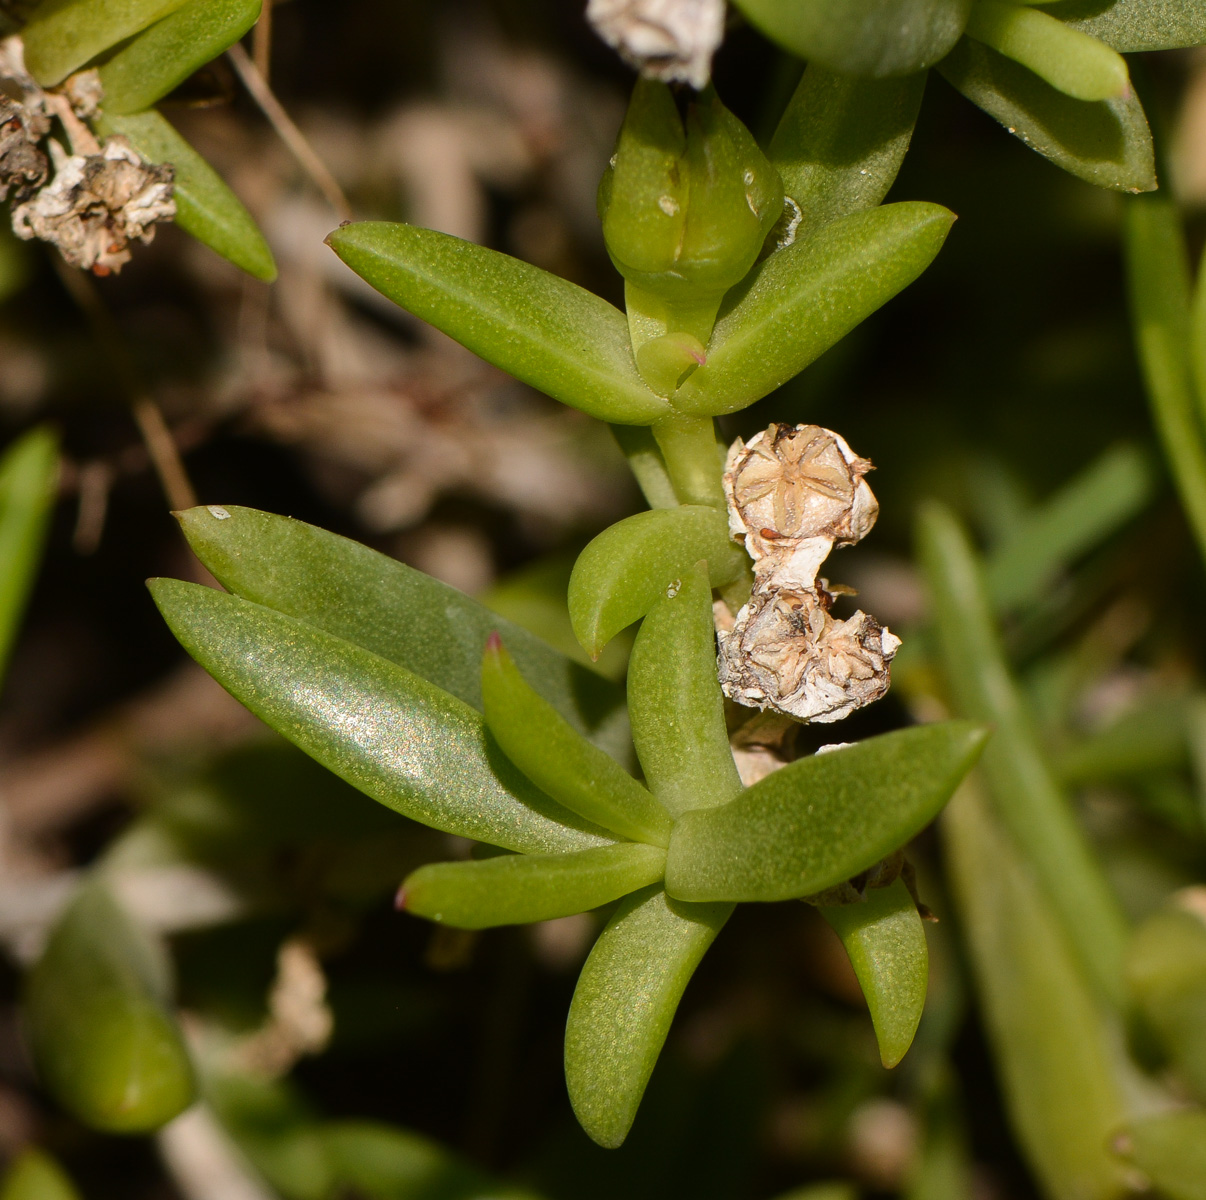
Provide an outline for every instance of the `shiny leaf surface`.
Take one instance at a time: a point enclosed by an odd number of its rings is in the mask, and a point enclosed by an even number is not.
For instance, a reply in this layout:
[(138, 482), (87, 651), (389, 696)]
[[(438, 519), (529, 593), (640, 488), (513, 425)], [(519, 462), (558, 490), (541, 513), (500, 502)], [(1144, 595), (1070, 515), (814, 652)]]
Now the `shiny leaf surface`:
[(259, 16), (262, 0), (190, 0), (137, 36), (100, 67), (99, 73), (104, 92), (103, 105), (106, 112), (112, 114), (132, 114), (148, 109), (202, 66), (223, 52), (251, 28)]
[(610, 526), (589, 543), (578, 558), (571, 576), (568, 595), (570, 614), (576, 636), (589, 654), (597, 655), (618, 632), (643, 617), (666, 592), (701, 560), (707, 560), (712, 586), (721, 586), (737, 578), (747, 560), (743, 551), (730, 539), (726, 515), (711, 506), (686, 505), (642, 512)]
[(625, 316), (607, 302), (572, 283), (515, 258), (445, 234), (404, 224), (365, 222), (344, 226), (330, 235), (327, 242), (354, 271), (395, 303), (435, 326), (488, 361), (561, 402), (608, 421), (630, 424), (648, 424), (670, 411), (665, 400), (652, 393), (636, 371)]
[(733, 908), (729, 905), (691, 905), (672, 901), (660, 887), (632, 895), (621, 903), (596, 942), (578, 980), (568, 1016), (565, 1044), (566, 1082), (574, 1112), (590, 1137), (605, 1148), (619, 1147), (626, 1138), (687, 983)]
[(181, 1036), (168, 1010), (169, 966), (164, 950), (130, 919), (100, 882), (92, 880), (79, 891), (53, 929), (43, 955), (27, 979), (24, 1014), (31, 1047), (41, 1079), (61, 1105), (86, 1125), (111, 1133), (146, 1132), (160, 1127), (190, 1104), (194, 1096), (193, 1072)]
[(722, 807), (685, 812), (677, 821), (668, 850), (665, 887), (671, 896), (685, 900), (774, 901), (806, 896), (843, 882), (905, 844), (935, 817), (980, 754), (988, 734), (983, 727), (961, 720), (900, 730), (821, 755), (803, 758), (771, 774)]
[(399, 895), (399, 908), (460, 929), (475, 929), (548, 920), (588, 911), (661, 880), (666, 852), (653, 846), (627, 842), (568, 854), (506, 855), (478, 861), (428, 864), (408, 876)]
[(888, 887), (869, 890), (863, 903), (822, 907), (820, 911), (842, 940), (869, 1007), (883, 1065), (888, 1069), (897, 1065), (910, 1047), (922, 1015), (928, 985), (928, 949), (923, 925), (914, 901), (903, 881), (898, 879)]
[(945, 207), (922, 202), (903, 202), (852, 214), (802, 236), (755, 267), (748, 280), (726, 296), (709, 348), (707, 364), (694, 371), (673, 396), (674, 406), (684, 412), (715, 415), (738, 411), (785, 383), (915, 279), (937, 255), (955, 218)]
[(1155, 190), (1157, 184), (1151, 135), (1142, 106), (1133, 92), (1115, 99), (1090, 104), (1065, 95), (1030, 71), (986, 46), (964, 38), (937, 69), (955, 88), (1031, 147), (1071, 174), (1101, 187), (1134, 192)]
[(257, 279), (272, 283), (277, 274), (275, 262), (266, 241), (247, 209), (212, 168), (159, 112), (151, 110), (129, 115), (107, 115), (95, 122), (98, 133), (105, 137), (115, 133), (125, 136), (143, 158), (151, 162), (172, 164), (175, 174), (174, 196), (177, 206), (176, 225)]
[(392, 662), (283, 614), (209, 588), (163, 579), (151, 581), (151, 591), (172, 632), (203, 667), (255, 714), (334, 773), (388, 807), (429, 826), (513, 850), (529, 852), (568, 851), (606, 844), (610, 839), (542, 794), (508, 761), (488, 735), (480, 715), (463, 702)]
[(359, 543), (294, 519), (240, 507), (199, 506), (177, 515), (190, 546), (223, 586), (243, 598), (293, 617), (399, 665), (481, 711), (481, 655), (489, 634), (497, 629), (530, 685), (579, 731), (620, 758), (630, 753), (622, 689), (553, 650), (545, 642), (451, 587)]
[(669, 812), (677, 816), (685, 811), (725, 804), (742, 789), (730, 746), (717, 671), (710, 584), (702, 569), (695, 567), (685, 572), (674, 595), (665, 594), (649, 612), (639, 630), (629, 664), (628, 701), (634, 744), (650, 789)]

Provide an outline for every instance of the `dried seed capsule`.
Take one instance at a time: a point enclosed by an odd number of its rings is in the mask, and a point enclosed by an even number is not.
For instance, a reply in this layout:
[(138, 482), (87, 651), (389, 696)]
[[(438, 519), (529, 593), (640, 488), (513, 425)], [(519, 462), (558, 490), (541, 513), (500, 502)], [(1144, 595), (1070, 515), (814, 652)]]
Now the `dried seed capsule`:
[(821, 587), (799, 590), (763, 585), (756, 588), (730, 632), (719, 631), (719, 676), (725, 694), (739, 703), (785, 713), (807, 722), (831, 723), (882, 697), (889, 688), (889, 664), (901, 641), (872, 617), (860, 611), (845, 620), (835, 620), (828, 610), (833, 598)]
[(879, 506), (863, 476), (873, 468), (869, 460), (857, 456), (841, 436), (819, 426), (773, 424), (746, 443), (737, 438), (727, 457), (724, 484), (732, 536), (745, 543), (760, 580), (774, 575), (780, 586), (812, 588), (818, 568), (835, 545), (850, 545), (862, 539), (874, 525)]

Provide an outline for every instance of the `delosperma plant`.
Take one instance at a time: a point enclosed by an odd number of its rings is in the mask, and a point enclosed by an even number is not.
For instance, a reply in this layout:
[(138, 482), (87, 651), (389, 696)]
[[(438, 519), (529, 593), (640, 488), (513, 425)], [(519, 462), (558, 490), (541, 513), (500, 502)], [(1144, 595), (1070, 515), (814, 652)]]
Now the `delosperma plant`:
[[(1010, 1116), (1040, 1184), (1054, 1200), (1117, 1200), (1137, 1181), (1174, 1200), (1202, 1200), (1206, 1086), (1206, 936), (1189, 900), (1168, 904), (1134, 931), (1073, 813), (1043, 737), (1001, 631), (1022, 608), (1038, 611), (1061, 565), (1102, 540), (1143, 503), (1149, 470), (1134, 450), (1115, 449), (1011, 531), (986, 562), (950, 509), (931, 503), (918, 516), (918, 556), (929, 597), (924, 644), (902, 686), (926, 722), (792, 757), (799, 725), (828, 726), (886, 695), (901, 637), (843, 599), (842, 568), (877, 521), (870, 464), (836, 427), (779, 421), (731, 440), (717, 422), (772, 396), (930, 267), (956, 218), (934, 202), (885, 202), (908, 148), (930, 67), (1029, 146), (1083, 181), (1130, 194), (1156, 189), (1156, 153), (1124, 53), (1206, 43), (1206, 10), (1198, 0), (734, 0), (751, 25), (807, 64), (770, 137), (761, 145), (709, 81), (709, 62), (725, 27), (723, 1), (650, 7), (590, 0), (589, 19), (639, 72), (597, 198), (605, 249), (623, 281), (624, 308), (519, 258), (413, 224), (344, 221), (326, 240), (332, 252), (379, 293), (522, 382), (610, 427), (649, 507), (601, 531), (577, 556), (565, 597), (573, 633), (589, 660), (637, 627), (623, 687), (462, 593), (365, 546), (300, 521), (227, 503), (177, 512), (187, 543), (224, 590), (162, 577), (149, 585), (167, 625), (195, 660), (270, 728), (387, 809), (474, 845), (455, 861), (426, 861), (399, 880), (397, 916), (470, 931), (597, 913), (599, 930), (569, 1003), (564, 1045), (566, 1089), (581, 1126), (602, 1147), (625, 1142), (690, 977), (740, 902), (809, 902), (838, 935), (866, 1000), (883, 1066), (900, 1064), (917, 1033), (928, 989), (927, 909), (904, 850), (944, 807), (944, 855)], [(273, 277), (272, 255), (244, 208), (153, 107), (173, 86), (247, 30), (260, 5), (213, 0), (171, 6), (51, 0), (0, 50), (11, 157), (2, 180), (19, 236), (53, 242), (69, 263), (103, 274), (120, 269), (157, 221), (171, 219), (254, 276)], [(163, 949), (115, 901), (104, 862), (60, 915), (26, 987), (26, 1030), (43, 1082), (84, 1123), (115, 1133), (155, 1129), (189, 1106), (198, 1089), (190, 1052), (171, 1014)], [(1176, 483), (1202, 546), (1206, 547), (1206, 285), (1192, 286), (1182, 231), (1164, 199), (1126, 199), (1127, 265), (1141, 367)], [(29, 580), (53, 471), (51, 441), (35, 434), (0, 465), (0, 545), (12, 545), (11, 603), (0, 589), (0, 660)], [(131, 193), (107, 207), (75, 179), (113, 176)], [(8, 502), (27, 474), (30, 503)], [(926, 1103), (950, 1099), (934, 1077)]]
[[(471, 626), (454, 620), (417, 663), (402, 628), (419, 615), (395, 602), (379, 608), (357, 577), (405, 580), (406, 569), (279, 518), (213, 506), (183, 514), (191, 545), (233, 596), (162, 580), (152, 585), (158, 606), (190, 653), (258, 715), (351, 782), (413, 818), (493, 847), (492, 858), (423, 867), (402, 884), (399, 907), (463, 929), (544, 920), (618, 903), (580, 977), (566, 1028), (566, 1075), (573, 1107), (592, 1138), (611, 1147), (624, 1141), (686, 982), (737, 901), (819, 897), (876, 866), (930, 821), (977, 757), (986, 732), (962, 721), (910, 729), (790, 764), (744, 789), (730, 747), (718, 670), (712, 591), (725, 598), (728, 693), (758, 707), (831, 720), (882, 694), (896, 638), (860, 612), (844, 623), (828, 616), (834, 599), (816, 573), (832, 546), (857, 541), (875, 519), (863, 461), (837, 436), (816, 426), (772, 430), (771, 474), (732, 462), (727, 478), (713, 417), (742, 409), (784, 382), (924, 269), (941, 245), (953, 217), (935, 204), (873, 206), (822, 222), (785, 195), (779, 170), (710, 88), (681, 115), (667, 84), (638, 81), (598, 200), (608, 250), (626, 282), (627, 316), (575, 285), (504, 255), (414, 226), (352, 223), (331, 234), (330, 246), (375, 287), (517, 377), (614, 425), (654, 508), (604, 531), (581, 555), (570, 583), (570, 616), (583, 647), (594, 657), (624, 626), (641, 621), (628, 672), (627, 715), (644, 785), (586, 735), (596, 733), (525, 661), (525, 645), (480, 612)], [(882, 872), (870, 904), (860, 881), (857, 913), (834, 916), (869, 999), (885, 1064), (895, 1065), (909, 1045), (924, 1003), (927, 951), (915, 900), (895, 871)], [(484, 654), (469, 706), (448, 685)], [(749, 518), (752, 561), (733, 542), (729, 524)], [(307, 579), (298, 575), (298, 550), (267, 547), (279, 538), (308, 546)]]

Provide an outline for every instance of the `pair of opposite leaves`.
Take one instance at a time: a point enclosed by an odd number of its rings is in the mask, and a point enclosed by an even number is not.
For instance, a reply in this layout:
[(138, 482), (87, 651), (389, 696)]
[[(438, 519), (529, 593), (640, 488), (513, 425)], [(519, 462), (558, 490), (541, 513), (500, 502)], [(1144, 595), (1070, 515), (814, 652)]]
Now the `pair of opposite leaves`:
[(44, 0), (22, 30), (26, 67), (41, 87), (54, 87), (75, 71), (99, 61), (98, 71), (103, 89), (102, 111), (92, 122), (99, 137), (125, 136), (145, 161), (173, 166), (177, 225), (256, 278), (271, 282), (276, 276), (276, 266), (268, 246), (250, 213), (205, 160), (153, 106), (201, 67), (239, 41), (260, 16), (262, 0), (126, 0), (120, 5), (101, 0)]
[[(405, 883), (406, 906), (438, 919), (475, 927), (558, 916), (621, 900), (582, 972), (567, 1031), (567, 1076), (576, 1110), (591, 1135), (608, 1146), (623, 1141), (688, 977), (737, 901), (785, 899), (812, 893), (856, 874), (907, 841), (940, 808), (981, 748), (983, 730), (962, 721), (906, 730), (786, 767), (751, 789), (741, 790), (728, 745), (716, 675), (708, 582), (701, 570), (687, 573), (676, 593), (658, 600), (639, 632), (630, 670), (628, 715), (649, 791), (582, 734), (622, 752), (615, 717), (623, 714), (617, 690), (456, 592), (363, 547), (303, 524), (249, 510), (199, 508), (182, 515), (190, 543), (232, 595), (168, 579), (152, 583), (155, 599), (180, 642), (236, 697), (313, 757), (374, 798), (426, 824), (518, 853), (423, 868)], [(912, 902), (899, 884), (832, 916), (868, 988), (885, 1059), (897, 1061), (911, 1039), (924, 995), (924, 938)], [(498, 627), (515, 659), (492, 647), (479, 674), (481, 648)], [(908, 987), (892, 983), (907, 962)]]

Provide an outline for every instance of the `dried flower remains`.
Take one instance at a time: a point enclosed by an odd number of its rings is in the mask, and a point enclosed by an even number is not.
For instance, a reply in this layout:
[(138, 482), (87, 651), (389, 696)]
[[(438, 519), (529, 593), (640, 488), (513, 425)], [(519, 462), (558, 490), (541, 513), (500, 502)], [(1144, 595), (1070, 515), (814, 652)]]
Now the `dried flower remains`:
[(730, 629), (718, 628), (720, 681), (726, 695), (741, 704), (776, 711), (806, 722), (831, 723), (882, 697), (889, 688), (889, 665), (901, 641), (861, 609), (844, 621), (831, 615), (834, 597), (842, 592), (816, 574), (834, 547), (855, 544), (872, 529), (879, 507), (864, 477), (873, 464), (855, 454), (841, 436), (815, 425), (772, 425), (746, 444), (739, 438), (728, 453), (724, 482), (731, 535), (743, 542), (754, 561), (755, 585)]
[(724, 35), (725, 0), (588, 0), (587, 18), (602, 39), (618, 51), (623, 59), (646, 76), (668, 82), (684, 82), (701, 91), (709, 81), (712, 58)]

